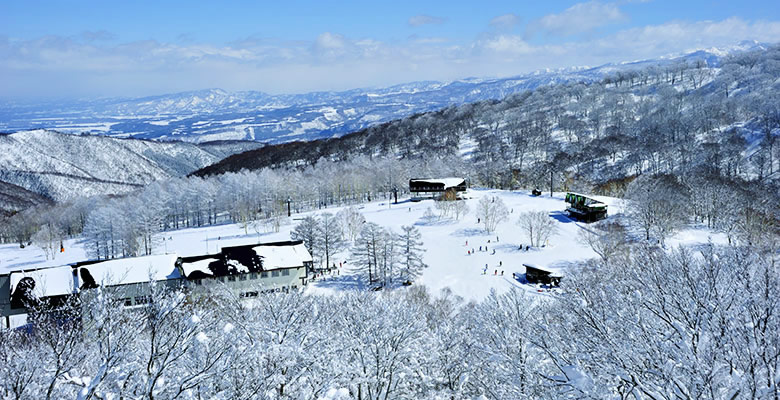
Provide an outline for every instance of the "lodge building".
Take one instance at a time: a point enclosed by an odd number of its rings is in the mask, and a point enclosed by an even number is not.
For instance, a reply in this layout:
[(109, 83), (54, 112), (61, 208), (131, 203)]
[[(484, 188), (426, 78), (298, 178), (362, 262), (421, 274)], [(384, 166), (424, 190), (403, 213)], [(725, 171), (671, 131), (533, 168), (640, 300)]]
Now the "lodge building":
[(54, 307), (72, 297), (87, 298), (95, 293), (93, 289), (101, 287), (112, 288), (112, 295), (117, 304), (126, 307), (140, 307), (151, 302), (152, 281), (172, 288), (185, 287), (192, 293), (198, 292), (203, 286), (222, 284), (241, 298), (252, 298), (268, 292), (286, 292), (307, 285), (308, 272), (312, 267), (312, 258), (301, 241), (284, 241), (222, 248), (219, 254), (180, 257), (175, 254), (157, 255), (100, 261), (90, 261), (56, 267), (16, 271), (0, 275), (0, 328), (13, 327), (12, 317), (27, 315), (29, 307), (42, 301)]
[(417, 201), (428, 198), (437, 198), (451, 195), (453, 199), (457, 197), (458, 193), (465, 192), (467, 188), (466, 180), (462, 178), (444, 178), (440, 179), (410, 179), (409, 184), (409, 189), (413, 201)]

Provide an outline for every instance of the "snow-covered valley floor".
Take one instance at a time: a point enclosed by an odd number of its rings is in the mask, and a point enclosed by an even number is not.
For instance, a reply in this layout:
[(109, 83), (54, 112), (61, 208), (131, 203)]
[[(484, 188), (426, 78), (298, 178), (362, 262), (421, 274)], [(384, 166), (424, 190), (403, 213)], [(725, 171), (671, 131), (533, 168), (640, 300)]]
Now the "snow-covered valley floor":
[[(416, 284), (424, 284), (434, 293), (448, 287), (456, 294), (467, 299), (480, 300), (494, 289), (501, 293), (515, 286), (536, 294), (538, 289), (512, 279), (513, 273), (525, 273), (523, 262), (559, 270), (564, 274), (597, 254), (579, 240), (579, 230), (587, 228), (587, 224), (573, 221), (565, 215), (564, 193), (534, 197), (523, 191), (478, 190), (470, 189), (466, 195), (470, 212), (458, 220), (450, 219), (427, 220), (423, 217), (427, 208), (435, 209), (433, 200), (414, 202), (401, 198), (398, 204), (389, 204), (385, 199), (357, 206), (368, 222), (373, 222), (399, 233), (402, 225), (414, 225), (420, 230), (426, 251), (424, 260), (428, 267)], [(308, 215), (323, 212), (337, 213), (341, 208), (333, 207), (327, 209), (295, 214), (282, 226), (279, 232), (256, 232), (250, 228), (247, 235), (241, 226), (233, 224), (199, 228), (193, 228), (161, 233), (155, 253), (175, 253), (182, 256), (216, 253), (222, 247), (264, 242), (288, 240), (298, 220)], [(58, 253), (55, 260), (45, 260), (43, 251), (33, 245), (22, 249), (13, 244), (0, 245), (0, 272), (70, 264), (87, 259), (84, 240), (66, 240), (64, 253)], [(520, 245), (527, 245), (528, 241), (517, 223), (518, 215), (525, 211), (545, 211), (556, 221), (557, 233), (551, 237), (547, 246), (527, 251), (520, 250)], [(344, 290), (363, 289), (363, 281), (351, 267), (349, 251), (345, 251), (337, 257), (336, 264), (346, 261), (338, 275), (331, 275), (313, 282), (305, 289), (311, 293), (331, 293)], [(482, 196), (499, 196), (511, 212), (507, 218), (499, 224), (495, 233), (488, 235), (477, 221), (476, 211), (477, 203)], [(723, 235), (695, 227), (683, 231), (667, 241), (670, 246), (725, 242)], [(609, 205), (610, 218), (622, 211), (622, 201), (613, 198), (597, 197)], [(473, 254), (467, 254), (472, 249), (477, 251)], [(487, 274), (483, 273), (487, 265)]]

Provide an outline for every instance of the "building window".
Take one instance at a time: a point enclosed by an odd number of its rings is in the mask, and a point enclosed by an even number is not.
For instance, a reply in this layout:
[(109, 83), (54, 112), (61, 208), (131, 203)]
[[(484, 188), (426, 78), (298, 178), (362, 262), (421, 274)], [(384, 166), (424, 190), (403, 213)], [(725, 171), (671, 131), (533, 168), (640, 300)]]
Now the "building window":
[(292, 285), (291, 288), (293, 289), (297, 289), (297, 285)]
[(228, 276), (228, 281), (233, 282), (237, 281), (236, 280), (236, 277), (232, 275), (230, 276)]
[(290, 275), (290, 271), (287, 269), (286, 269), (282, 271), (282, 275), (284, 276), (288, 276)]
[(150, 296), (136, 296), (134, 299), (136, 305), (145, 304), (151, 303), (151, 299)]
[(274, 270), (273, 272), (272, 270), (272, 277), (277, 277), (279, 276), (279, 272), (278, 270)]
[(202, 281), (200, 279), (196, 279), (192, 281), (194, 282), (193, 283), (196, 285), (202, 285)]
[(257, 297), (258, 297), (258, 292), (256, 291), (250, 291), (248, 292), (244, 292), (240, 293), (240, 297), (244, 298)]
[(250, 279), (254, 279), (253, 280), (258, 278), (258, 274), (253, 272), (253, 273), (250, 274)]
[(261, 278), (266, 278), (268, 277), (268, 273), (266, 272), (262, 272), (261, 274)]
[(129, 298), (120, 298), (116, 299), (117, 304), (123, 305), (123, 306), (127, 307), (132, 306), (132, 299), (128, 297)]
[(223, 276), (219, 276), (218, 278), (217, 276), (217, 280), (220, 282), (224, 282), (224, 278)]
[(239, 275), (239, 280), (241, 281), (245, 281), (247, 280), (247, 276), (246, 274), (243, 274)]

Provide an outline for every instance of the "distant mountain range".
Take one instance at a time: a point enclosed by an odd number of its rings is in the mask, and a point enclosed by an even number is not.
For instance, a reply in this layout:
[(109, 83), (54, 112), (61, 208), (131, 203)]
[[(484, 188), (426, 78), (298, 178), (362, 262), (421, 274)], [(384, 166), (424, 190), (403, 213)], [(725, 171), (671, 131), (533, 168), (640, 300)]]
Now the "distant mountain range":
[(48, 129), (62, 132), (161, 140), (178, 140), (190, 142), (203, 142), (217, 140), (245, 140), (276, 143), (336, 137), (379, 123), (397, 119), (414, 114), (482, 100), (500, 99), (514, 93), (544, 85), (567, 82), (590, 82), (602, 79), (609, 74), (657, 65), (667, 65), (682, 61), (703, 60), (710, 66), (717, 65), (721, 57), (736, 51), (752, 50), (766, 46), (756, 42), (744, 42), (730, 48), (701, 50), (680, 56), (599, 66), (594, 68), (575, 68), (547, 71), (500, 79), (465, 79), (446, 83), (436, 82), (417, 82), (376, 89), (358, 89), (340, 92), (321, 92), (286, 95), (272, 95), (255, 91), (229, 93), (219, 89), (213, 89), (131, 99), (123, 98), (71, 101), (28, 102), (0, 101), (0, 131), (11, 132), (33, 129)]

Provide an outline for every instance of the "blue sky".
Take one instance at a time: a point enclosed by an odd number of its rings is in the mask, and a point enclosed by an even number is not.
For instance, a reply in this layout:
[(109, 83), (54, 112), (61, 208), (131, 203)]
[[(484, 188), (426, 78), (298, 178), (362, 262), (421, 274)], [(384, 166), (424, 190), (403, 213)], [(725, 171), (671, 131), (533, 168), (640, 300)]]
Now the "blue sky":
[(486, 77), (509, 76), (546, 68), (591, 65), (656, 57), (708, 47), (726, 47), (743, 40), (780, 42), (780, 1), (627, 0), (578, 2), (574, 1), (403, 1), (379, 2), (275, 1), (271, 2), (241, 1), (201, 2), (189, 1), (0, 1), (0, 98), (108, 96), (137, 96), (216, 87), (228, 90), (259, 90), (277, 94), (388, 85), (417, 80), (449, 80), (474, 76)]

